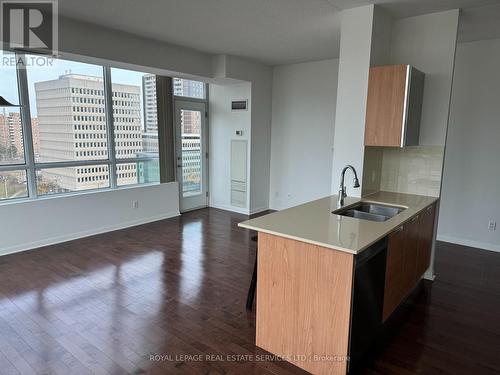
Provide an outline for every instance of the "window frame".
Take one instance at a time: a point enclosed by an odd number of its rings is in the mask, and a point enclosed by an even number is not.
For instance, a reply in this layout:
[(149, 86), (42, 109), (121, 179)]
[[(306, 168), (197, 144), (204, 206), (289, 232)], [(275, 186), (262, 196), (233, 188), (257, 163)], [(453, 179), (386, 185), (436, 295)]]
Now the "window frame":
[[(111, 77), (111, 68), (133, 70), (128, 68), (117, 67), (103, 62), (90, 62), (88, 58), (77, 59), (72, 57), (69, 58), (65, 56), (62, 60), (98, 65), (102, 67), (103, 71), (104, 99), (104, 112), (106, 124), (107, 158), (92, 160), (82, 160), (51, 162), (36, 162), (34, 153), (30, 105), (29, 100), (29, 89), (27, 75), (27, 70), (17, 65), (16, 70), (20, 108), (21, 124), (23, 134), (24, 150), (24, 164), (0, 164), (0, 172), (19, 171), (25, 171), (27, 180), (27, 197), (0, 199), (0, 205), (16, 202), (84, 194), (137, 187), (156, 185), (160, 184), (160, 181), (156, 182), (138, 183), (118, 186), (117, 165), (131, 163), (159, 161), (159, 154), (155, 157), (116, 158), (115, 150), (115, 130), (113, 114), (113, 97)], [(107, 164), (109, 176), (109, 187), (39, 195), (37, 189), (36, 174), (38, 170), (44, 169), (91, 166), (99, 166)], [(25, 54), (14, 51), (6, 51), (15, 53), (16, 60), (25, 59)], [(138, 70), (138, 72), (149, 73)]]
[[(172, 95), (174, 99), (180, 100), (184, 100), (196, 102), (208, 102), (209, 88), (207, 83), (177, 76), (173, 76), (175, 77), (172, 77)], [(175, 79), (187, 80), (188, 81), (202, 82), (203, 84), (203, 91), (204, 95), (203, 98), (194, 97), (190, 96), (178, 95), (175, 94)]]

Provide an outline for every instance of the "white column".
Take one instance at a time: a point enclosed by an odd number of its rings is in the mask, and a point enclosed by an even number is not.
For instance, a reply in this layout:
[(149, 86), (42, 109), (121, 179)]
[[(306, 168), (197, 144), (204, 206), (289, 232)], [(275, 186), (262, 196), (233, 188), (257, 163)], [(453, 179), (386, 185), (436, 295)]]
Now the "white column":
[[(361, 185), (362, 183), (364, 151), (364, 132), (369, 69), (371, 52), (374, 9), (373, 5), (351, 9), (342, 12), (340, 51), (334, 141), (333, 163), (332, 170), (332, 193), (336, 194), (339, 189), (341, 169), (347, 164), (351, 164), (356, 168)], [(361, 188), (353, 189), (350, 176), (346, 176), (348, 185), (348, 195), (357, 197), (361, 196)]]

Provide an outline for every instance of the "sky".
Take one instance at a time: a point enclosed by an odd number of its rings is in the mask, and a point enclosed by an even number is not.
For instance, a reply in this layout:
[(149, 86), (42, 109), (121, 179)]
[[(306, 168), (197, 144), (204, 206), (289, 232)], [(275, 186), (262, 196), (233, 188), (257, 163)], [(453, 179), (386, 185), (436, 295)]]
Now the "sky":
[[(34, 83), (37, 82), (51, 80), (55, 79), (69, 71), (74, 74), (78, 74), (103, 77), (103, 67), (101, 66), (65, 60), (59, 60), (53, 59), (50, 67), (46, 59), (39, 57), (41, 63), (39, 67), (35, 64), (27, 67), (27, 73), (30, 101), (30, 109), (32, 117), (37, 117), (36, 102)], [(12, 57), (13, 53), (0, 52), (0, 95), (9, 101), (14, 104), (19, 104), (16, 71), (15, 67), (6, 58)], [(118, 83), (142, 86), (142, 77), (145, 73), (133, 71), (111, 68), (112, 83)], [(31, 59), (29, 55), (27, 56), (28, 66), (30, 61), (37, 61)]]

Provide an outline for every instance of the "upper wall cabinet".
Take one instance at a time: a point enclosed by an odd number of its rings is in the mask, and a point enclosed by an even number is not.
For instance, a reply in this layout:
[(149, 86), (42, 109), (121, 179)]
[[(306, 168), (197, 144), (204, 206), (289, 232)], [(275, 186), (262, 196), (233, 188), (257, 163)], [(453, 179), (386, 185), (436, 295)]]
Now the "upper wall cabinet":
[(418, 145), (422, 102), (424, 85), (424, 74), (411, 66), (407, 65), (392, 65), (370, 68), (365, 129), (365, 146), (372, 146), (399, 147)]

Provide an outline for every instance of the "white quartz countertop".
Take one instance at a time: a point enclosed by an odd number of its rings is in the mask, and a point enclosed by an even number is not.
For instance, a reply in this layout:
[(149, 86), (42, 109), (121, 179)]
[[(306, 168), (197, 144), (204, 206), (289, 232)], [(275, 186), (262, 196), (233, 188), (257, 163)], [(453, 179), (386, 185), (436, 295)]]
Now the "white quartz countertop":
[(368, 202), (374, 202), (387, 205), (404, 206), (405, 210), (384, 222), (377, 222), (337, 215), (331, 212), (337, 210), (337, 194), (287, 209), (242, 222), (237, 225), (241, 227), (333, 249), (355, 254), (359, 253), (400, 226), (416, 214), (439, 199), (434, 197), (387, 192), (379, 192), (363, 198), (346, 197), (344, 208), (361, 201)]

